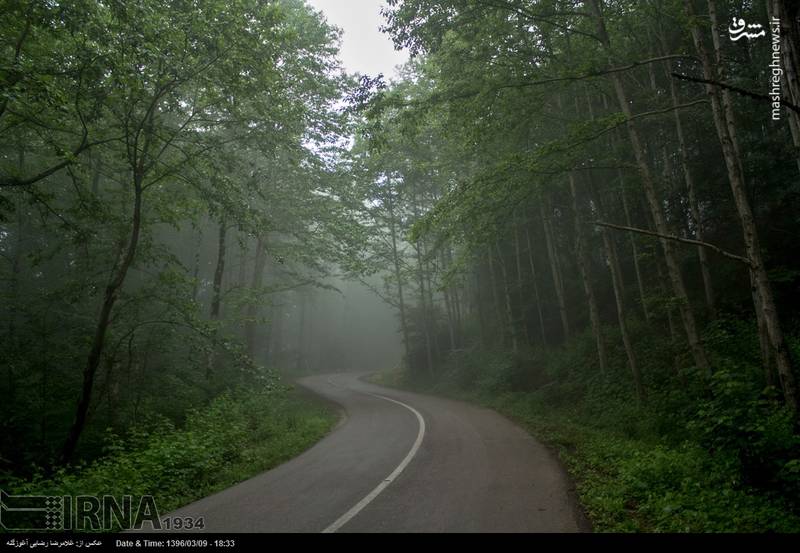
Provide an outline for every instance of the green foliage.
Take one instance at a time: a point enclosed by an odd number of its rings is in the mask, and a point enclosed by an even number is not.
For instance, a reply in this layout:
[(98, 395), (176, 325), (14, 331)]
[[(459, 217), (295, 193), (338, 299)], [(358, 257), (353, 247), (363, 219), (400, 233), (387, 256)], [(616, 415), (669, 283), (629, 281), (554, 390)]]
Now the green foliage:
[(709, 398), (699, 404), (695, 418), (686, 426), (698, 435), (700, 444), (710, 451), (735, 454), (739, 469), (746, 483), (769, 488), (797, 497), (800, 492), (800, 482), (793, 468), (800, 457), (800, 437), (796, 434), (792, 413), (780, 406), (779, 393), (773, 388), (767, 388), (759, 394), (752, 382), (743, 377), (741, 367), (733, 363), (723, 368), (718, 368), (713, 377)]
[[(335, 270), (354, 274), (362, 270), (361, 199), (348, 177), (342, 137), (348, 133), (348, 118), (334, 106), (351, 84), (337, 60), (338, 31), (301, 0), (95, 2), (67, 1), (10, 3), (0, 25), (0, 303), (2, 354), (0, 358), (0, 471), (26, 477), (32, 465), (59, 465), (77, 404), (91, 412), (72, 460), (90, 460), (102, 454), (106, 428), (125, 436), (144, 419), (159, 417), (180, 427), (190, 412), (233, 387), (271, 385), (275, 375), (263, 367), (280, 365), (268, 356), (273, 322), (287, 317), (296, 303), (293, 290), (302, 286), (329, 286), (322, 281)], [(91, 401), (79, 403), (85, 377), (92, 381)]]
[(581, 445), (572, 455), (571, 466), (580, 480), (579, 493), (598, 529), (604, 531), (705, 532), (800, 532), (800, 516), (792, 513), (791, 504), (785, 499), (757, 489), (742, 486), (736, 480), (736, 471), (725, 460), (711, 455), (702, 448), (687, 442), (679, 446), (669, 447), (648, 442), (641, 442), (597, 431), (588, 431), (582, 438)]
[(188, 503), (230, 486), (295, 456), (314, 443), (331, 429), (336, 420), (336, 414), (288, 389), (274, 391), (260, 390), (223, 394), (203, 409), (191, 411), (180, 429), (163, 417), (155, 416), (133, 429), (128, 437), (123, 438), (110, 431), (106, 434), (105, 454), (93, 462), (72, 468), (61, 468), (54, 474), (47, 475), (42, 472), (27, 480), (7, 476), (3, 483), (4, 489), (21, 494), (120, 496), (125, 495), (153, 495), (162, 515)]
[[(416, 332), (406, 339), (407, 384), (488, 402), (561, 447), (581, 487), (583, 501), (602, 530), (709, 531), (798, 531), (798, 415), (781, 406), (795, 401), (799, 333), (784, 330), (797, 323), (798, 297), (797, 141), (786, 121), (763, 134), (764, 113), (752, 97), (733, 93), (722, 114), (703, 101), (701, 85), (675, 77), (702, 74), (713, 81), (733, 79), (743, 90), (759, 86), (758, 60), (770, 55), (767, 41), (747, 45), (708, 40), (719, 25), (706, 2), (584, 2), (555, 1), (494, 3), (453, 0), (388, 0), (387, 29), (396, 43), (420, 54), (401, 82), (383, 92), (378, 105), (396, 107), (373, 113), (372, 121), (388, 131), (377, 166), (395, 169), (395, 186), (412, 194), (398, 196), (400, 219), (417, 249), (418, 285), (408, 270), (405, 288), (417, 291)], [(742, 252), (742, 229), (751, 240), (746, 253), (760, 266), (752, 248), (760, 247), (772, 282), (754, 299), (752, 274), (742, 264), (678, 242), (657, 239), (639, 230), (656, 228), (659, 233), (703, 240), (728, 252)], [(425, 277), (440, 284), (440, 290), (464, 299), (464, 312), (449, 313), (450, 345), (438, 334), (440, 313), (426, 308)], [(735, 17), (763, 17), (761, 3), (745, 3), (735, 9), (720, 5), (719, 22)], [(752, 317), (754, 306), (769, 323), (771, 346), (761, 339)], [(795, 365), (782, 356), (779, 334), (786, 334)], [(415, 141), (392, 140), (411, 131)], [(418, 369), (427, 352), (428, 371)], [(781, 318), (770, 308), (774, 296)]]
[(752, 358), (754, 326), (743, 322), (723, 319), (708, 328), (708, 341), (714, 348), (714, 375), (708, 389), (699, 376), (687, 371), (686, 387), (657, 376), (671, 367), (671, 348), (657, 346), (664, 339), (634, 322), (632, 326), (640, 341), (654, 346), (641, 357), (651, 387), (647, 404), (639, 406), (632, 395), (623, 359), (616, 359), (607, 378), (598, 375), (591, 334), (578, 335), (561, 348), (532, 350), (516, 357), (507, 352), (478, 350), (452, 355), (434, 380), (421, 381), (397, 375), (383, 383), (425, 389), (483, 404), (502, 412), (557, 450), (577, 484), (579, 497), (597, 532), (800, 532), (800, 439), (789, 412), (781, 406), (774, 388), (763, 389), (760, 371), (746, 360)]

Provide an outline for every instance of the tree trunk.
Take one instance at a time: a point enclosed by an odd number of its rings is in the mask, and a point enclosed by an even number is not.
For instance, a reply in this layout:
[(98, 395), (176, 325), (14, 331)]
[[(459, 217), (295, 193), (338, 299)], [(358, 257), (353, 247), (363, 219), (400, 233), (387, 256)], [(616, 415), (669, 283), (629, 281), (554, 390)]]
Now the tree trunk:
[[(771, 16), (779, 21), (781, 40), (781, 50), (783, 71), (782, 78), (782, 90), (786, 99), (795, 105), (800, 105), (800, 4), (795, 0), (771, 0)], [(785, 110), (789, 125), (797, 160), (798, 169), (800, 170), (800, 114), (792, 110)]]
[[(742, 227), (746, 253), (751, 263), (751, 276), (754, 286), (753, 299), (757, 312), (757, 316), (762, 316), (769, 338), (787, 406), (798, 415), (798, 392), (789, 351), (786, 345), (760, 247), (758, 234), (753, 214), (748, 200), (745, 179), (742, 168), (730, 95), (726, 89), (721, 89), (719, 96), (712, 85), (706, 85), (706, 90), (711, 100), (713, 118), (725, 160), (732, 193)], [(721, 78), (714, 69), (697, 25), (692, 25), (691, 32), (695, 47), (701, 60), (705, 79), (715, 81)], [(714, 0), (708, 0), (709, 14), (713, 28), (717, 28), (716, 7)], [(722, 57), (718, 38), (714, 35), (715, 53), (717, 60)], [(688, 15), (693, 19), (694, 13), (692, 1), (686, 0), (685, 4)]]
[(499, 264), (501, 272), (506, 312), (506, 319), (509, 335), (511, 340), (512, 350), (515, 354), (519, 352), (519, 343), (514, 318), (511, 295), (508, 282), (507, 267), (500, 248), (499, 241), (495, 241), (495, 247), (497, 252)]
[[(673, 361), (673, 371), (676, 377), (682, 385), (687, 386), (686, 378), (681, 369), (681, 364), (679, 343), (681, 340), (677, 326), (674, 319), (673, 308), (668, 302), (665, 309), (670, 339), (670, 344)], [(662, 289), (665, 294), (669, 293), (670, 285), (658, 259), (655, 264), (660, 284)]]
[[(774, 386), (775, 382), (773, 374), (772, 351), (769, 337), (769, 333), (763, 316), (757, 316), (756, 319), (760, 350), (766, 386)], [(754, 306), (757, 313), (763, 313), (763, 307), (752, 272), (752, 271), (750, 272), (751, 294), (754, 302)]]
[(213, 292), (210, 316), (212, 320), (218, 320), (220, 315), (221, 295), (222, 283), (225, 266), (227, 225), (224, 217), (219, 226), (218, 251), (217, 262), (214, 276), (213, 287)]
[(397, 284), (402, 335), (406, 362), (410, 362), (410, 346), (403, 287), (400, 261), (397, 240), (396, 220), (394, 210), (394, 204), (391, 190), (389, 190), (386, 197), (389, 214), (389, 225), (392, 247), (392, 259), (395, 277)]
[(297, 334), (297, 350), (298, 354), (296, 360), (296, 370), (298, 373), (303, 374), (307, 366), (305, 345), (306, 339), (306, 325), (307, 303), (307, 298), (305, 294), (303, 294), (302, 290), (298, 290), (300, 297), (300, 313), (299, 326)]
[[(443, 294), (447, 317), (448, 332), (451, 352), (457, 348), (455, 326), (455, 308), (454, 303), (451, 297), (450, 287), (444, 287)], [(445, 256), (445, 250), (443, 247), (440, 253), (440, 261), (443, 272), (446, 272), (447, 268), (447, 262)]]
[[(612, 278), (612, 283), (616, 304), (619, 326), (628, 363), (634, 382), (637, 398), (640, 403), (646, 401), (646, 392), (627, 325), (625, 303), (625, 289), (623, 276), (618, 256), (616, 245), (607, 228), (601, 228), (601, 232), (604, 248)], [(602, 204), (599, 197), (595, 192), (592, 182), (591, 187), (592, 195), (600, 217), (604, 218), (608, 215), (603, 213)]]
[[(432, 343), (429, 313), (427, 303), (427, 297), (425, 284), (426, 280), (423, 257), (423, 244), (421, 240), (417, 240), (414, 247), (416, 253), (420, 300), (421, 313), (425, 342), (427, 370), (429, 375), (433, 376), (433, 360)], [(419, 220), (420, 216), (418, 198), (416, 192), (412, 196), (412, 204), (415, 220)]]
[[(256, 337), (257, 323), (256, 319), (259, 312), (259, 307), (258, 302), (252, 301), (248, 304), (246, 313), (245, 332), (246, 343), (248, 354), (253, 360), (256, 352)], [(251, 293), (260, 290), (263, 284), (263, 277), (266, 264), (266, 254), (265, 250), (266, 244), (262, 237), (258, 236), (257, 241), (253, 274), (251, 285)]]
[(582, 279), (586, 299), (588, 306), (592, 331), (595, 338), (600, 371), (605, 376), (607, 371), (606, 352), (602, 333), (602, 329), (596, 297), (590, 274), (590, 261), (582, 225), (574, 174), (571, 170), (568, 175), (574, 221), (576, 255), (580, 274)]
[[(462, 318), (461, 311), (460, 288), (460, 283), (457, 281), (448, 287), (454, 320), (454, 328), (455, 340), (458, 347), (462, 344)], [(445, 252), (445, 266), (449, 269), (452, 265), (452, 250), (449, 245)]]
[[(629, 239), (632, 251), (633, 262), (640, 302), (646, 322), (651, 322), (651, 316), (646, 298), (641, 267), (640, 264), (638, 248), (635, 237), (632, 233), (629, 233)], [(626, 223), (629, 227), (633, 226), (625, 190), (625, 186), (624, 177), (620, 169), (618, 175), (620, 182), (620, 192)]]
[(270, 330), (266, 347), (267, 353), (266, 361), (273, 366), (280, 366), (284, 361), (281, 355), (283, 352), (283, 335), (284, 317), (283, 306), (279, 303), (270, 305)]
[[(670, 91), (673, 108), (673, 114), (683, 175), (687, 190), (690, 210), (694, 225), (695, 239), (699, 241), (705, 240), (702, 218), (700, 212), (694, 180), (689, 163), (689, 159), (680, 111), (676, 108), (679, 104), (674, 79), (671, 78), (672, 66), (671, 62), (667, 62), (667, 77), (670, 84)], [(704, 287), (705, 296), (710, 318), (716, 318), (715, 297), (706, 248), (698, 246), (697, 250)]]
[(545, 213), (544, 206), (540, 203), (540, 214), (542, 219), (546, 244), (553, 282), (559, 309), (561, 320), (564, 340), (568, 339), (570, 335), (570, 330), (567, 311), (566, 307), (564, 290), (558, 260), (553, 242), (552, 231), (548, 218)]
[(62, 449), (61, 462), (65, 465), (71, 460), (85, 426), (87, 413), (90, 405), (96, 373), (101, 360), (112, 311), (134, 259), (140, 235), (142, 214), (143, 172), (135, 172), (133, 177), (134, 199), (134, 206), (131, 231), (127, 247), (106, 288), (103, 301), (83, 374), (83, 382), (74, 420)]
[(193, 301), (197, 301), (199, 289), (199, 281), (201, 250), (203, 236), (202, 227), (200, 227), (198, 231), (197, 242), (194, 259), (192, 297)]
[(417, 260), (417, 268), (420, 294), (420, 309), (423, 326), (423, 330), (425, 341), (426, 367), (428, 374), (432, 376), (433, 372), (433, 364), (432, 345), (430, 333), (428, 312), (425, 288), (425, 279), (422, 258), (422, 252), (421, 245), (418, 241), (415, 245), (416, 256)]
[(528, 257), (531, 270), (532, 280), (534, 288), (534, 296), (536, 304), (538, 317), (539, 321), (542, 344), (546, 346), (547, 342), (545, 328), (541, 303), (541, 299), (538, 285), (536, 268), (534, 260), (533, 250), (531, 241), (529, 228), (526, 225), (526, 240), (528, 251)]
[(477, 302), (477, 309), (481, 347), (485, 350), (489, 347), (487, 332), (487, 321), (485, 303), (483, 299), (484, 294), (482, 293), (485, 288), (482, 284), (480, 275), (481, 271), (480, 263), (477, 263), (474, 271), (475, 285), (475, 294)]
[(516, 273), (516, 282), (519, 306), (520, 306), (520, 321), (526, 343), (531, 345), (531, 338), (529, 332), (527, 321), (526, 310), (522, 307), (526, 305), (522, 265), (521, 250), (518, 226), (515, 221), (514, 228), (514, 243), (515, 251)]
[[(497, 292), (497, 288), (495, 272), (493, 251), (491, 246), (488, 246), (487, 251), (489, 266), (489, 279), (496, 324), (498, 328), (503, 328), (504, 317), (503, 317)], [(504, 345), (505, 332), (501, 332), (501, 345)]]
[[(657, 232), (663, 235), (670, 235), (662, 204), (658, 196), (653, 178), (639, 134), (621, 78), (618, 73), (612, 73), (610, 77), (615, 90), (619, 106), (626, 118), (626, 124), (630, 141), (653, 218)], [(660, 239), (674, 296), (678, 299), (681, 317), (695, 364), (706, 374), (711, 375), (711, 367), (700, 339), (694, 314), (692, 310), (680, 270), (674, 245), (670, 240)], [(600, 40), (609, 57), (609, 61), (613, 63), (610, 40), (606, 30), (601, 8), (602, 0), (588, 0), (597, 22)]]
[(431, 263), (427, 260), (429, 256), (426, 249), (424, 268), (425, 268), (426, 287), (428, 298), (428, 303), (430, 316), (430, 320), (432, 324), (431, 335), (434, 355), (434, 359), (441, 359), (441, 349), (439, 341), (435, 302), (433, 291), (432, 277), (431, 276), (435, 270), (435, 264), (433, 270), (431, 267)]
[(245, 287), (246, 283), (247, 260), (248, 254), (248, 243), (246, 238), (240, 242), (239, 255), (239, 265), (238, 270), (237, 285), (240, 289)]

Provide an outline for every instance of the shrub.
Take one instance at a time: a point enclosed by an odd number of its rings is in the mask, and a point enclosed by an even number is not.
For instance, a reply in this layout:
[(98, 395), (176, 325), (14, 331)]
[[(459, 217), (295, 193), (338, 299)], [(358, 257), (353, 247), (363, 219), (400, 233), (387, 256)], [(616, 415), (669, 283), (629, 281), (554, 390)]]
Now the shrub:
[(89, 464), (60, 469), (54, 474), (47, 475), (41, 470), (30, 480), (6, 479), (5, 485), (12, 493), (39, 495), (113, 495), (154, 496), (162, 514), (249, 477), (297, 454), (323, 436), (332, 426), (335, 418), (328, 410), (301, 399), (287, 390), (258, 390), (236, 394), (226, 393), (212, 401), (205, 409), (190, 412), (182, 429), (177, 428), (166, 418), (152, 418), (147, 425), (139, 426), (125, 439), (108, 432), (104, 456)]

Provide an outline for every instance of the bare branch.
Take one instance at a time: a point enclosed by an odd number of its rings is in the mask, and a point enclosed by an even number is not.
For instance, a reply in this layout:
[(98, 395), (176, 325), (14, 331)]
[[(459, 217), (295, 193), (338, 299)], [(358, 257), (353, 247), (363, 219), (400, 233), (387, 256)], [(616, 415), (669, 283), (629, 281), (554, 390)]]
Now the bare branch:
[(631, 232), (679, 242), (702, 247), (708, 248), (726, 257), (740, 262), (745, 264), (750, 268), (752, 264), (749, 258), (728, 252), (713, 244), (707, 242), (684, 238), (672, 235), (665, 235), (654, 231), (620, 225), (599, 221), (593, 221), (592, 224), (598, 226)]
[[(675, 78), (691, 82), (706, 84), (724, 89), (730, 90), (738, 94), (755, 99), (761, 100), (772, 101), (772, 99), (770, 95), (753, 92), (737, 87), (723, 83), (706, 79), (693, 77), (672, 72), (671, 75)], [(786, 107), (797, 113), (800, 113), (800, 107), (782, 98), (779, 101), (781, 105)]]

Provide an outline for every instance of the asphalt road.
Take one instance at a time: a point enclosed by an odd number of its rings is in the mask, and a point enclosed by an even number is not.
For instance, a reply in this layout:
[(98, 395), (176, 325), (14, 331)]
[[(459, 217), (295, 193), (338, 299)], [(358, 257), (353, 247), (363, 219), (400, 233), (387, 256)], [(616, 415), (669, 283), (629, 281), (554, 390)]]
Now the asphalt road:
[(308, 377), (298, 383), (342, 407), (344, 420), (330, 434), (300, 456), (269, 471), (169, 514), (173, 517), (203, 517), (207, 532), (584, 532), (588, 527), (573, 499), (570, 482), (551, 452), (520, 428), (493, 411), (450, 400), (383, 388), (360, 381), (358, 374), (339, 374)]

